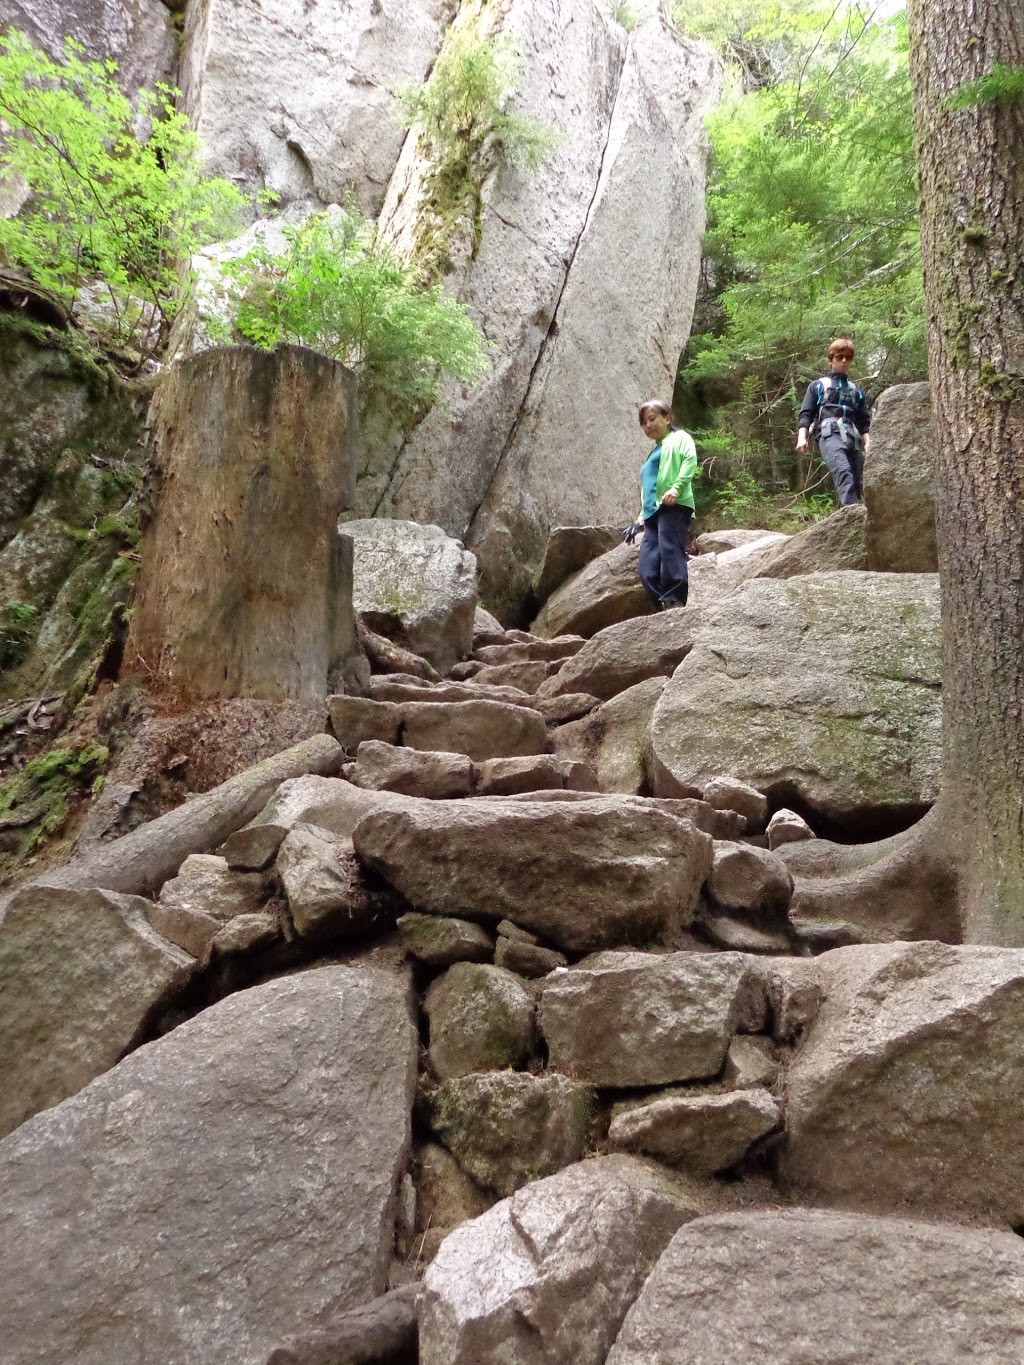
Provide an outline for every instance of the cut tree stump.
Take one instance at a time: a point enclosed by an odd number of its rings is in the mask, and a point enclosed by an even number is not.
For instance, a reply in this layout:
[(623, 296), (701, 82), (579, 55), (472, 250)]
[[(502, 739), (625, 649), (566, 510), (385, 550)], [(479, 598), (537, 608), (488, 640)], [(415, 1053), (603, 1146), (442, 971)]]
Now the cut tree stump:
[(147, 689), (178, 705), (225, 696), (324, 704), (330, 675), (355, 651), (350, 569), (337, 529), (339, 513), (351, 503), (355, 474), (356, 380), (338, 361), (292, 344), (268, 351), (246, 346), (216, 347), (174, 366), (157, 391), (151, 412), (156, 488), (155, 514), (143, 537), (141, 572), (122, 676), (143, 677)]

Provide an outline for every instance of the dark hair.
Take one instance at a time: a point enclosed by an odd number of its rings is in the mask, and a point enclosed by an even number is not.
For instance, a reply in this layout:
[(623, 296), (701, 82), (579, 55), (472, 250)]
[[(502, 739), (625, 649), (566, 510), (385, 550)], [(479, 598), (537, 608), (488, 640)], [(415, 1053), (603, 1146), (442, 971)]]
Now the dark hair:
[(827, 350), (827, 358), (831, 361), (838, 353), (848, 354), (852, 360), (856, 352), (853, 343), (848, 338), (840, 337), (832, 341)]
[(655, 398), (647, 400), (640, 405), (638, 412), (638, 419), (641, 426), (643, 425), (644, 415), (648, 409), (654, 409), (661, 412), (665, 417), (669, 417), (671, 412), (670, 405), (660, 399)]

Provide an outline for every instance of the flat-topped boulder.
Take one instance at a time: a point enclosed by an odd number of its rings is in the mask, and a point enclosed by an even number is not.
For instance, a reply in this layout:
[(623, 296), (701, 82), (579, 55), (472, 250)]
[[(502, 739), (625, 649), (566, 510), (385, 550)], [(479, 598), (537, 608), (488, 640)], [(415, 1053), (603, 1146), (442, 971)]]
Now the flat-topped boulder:
[(645, 944), (692, 919), (701, 887), (711, 869), (712, 841), (685, 819), (600, 796), (591, 801), (539, 803), (503, 799), (412, 803), (405, 809), (381, 810), (368, 816), (355, 828), (354, 841), (357, 854), (403, 894), (416, 910), (492, 923), (507, 919), (542, 936), (558, 948), (581, 952), (624, 943)]
[(704, 623), (704, 615), (698, 608), (689, 608), (634, 618), (605, 628), (592, 637), (572, 658), (568, 659), (556, 675), (542, 683), (538, 690), (540, 696), (554, 696), (576, 692), (587, 693), (606, 700), (651, 677), (669, 676), (691, 650), (697, 629)]
[(5, 1290), (0, 1302), (0, 1336), (9, 1365), (47, 1360), (93, 1365), (140, 1359), (187, 1365), (217, 1360), (262, 1365), (278, 1338), (383, 1294), (392, 1250), (392, 1204), (409, 1145), (417, 1044), (400, 978), (367, 968), (325, 967), (235, 993), (158, 1041), (141, 1048), (69, 1101), (31, 1120), (0, 1145), (0, 1262)]
[(747, 583), (717, 609), (661, 695), (651, 723), (647, 754), (648, 770), (656, 795), (693, 795), (724, 773), (785, 801), (797, 796), (805, 806), (854, 831), (922, 813), (937, 795), (940, 769), (941, 675), (938, 582), (934, 576), (843, 572)]
[(918, 942), (838, 948), (814, 960), (814, 974), (824, 994), (824, 1005), (788, 1073), (788, 1139), (782, 1170), (788, 1187), (807, 1199), (882, 1211), (895, 1207), (985, 1215), (1014, 1226), (1024, 1223), (1024, 1093), (1016, 1082), (1024, 1053), (1024, 951)]
[(194, 958), (159, 935), (147, 922), (152, 903), (142, 898), (98, 890), (68, 890), (29, 886), (15, 893), (0, 924), (0, 1070), (5, 1078), (0, 1096), (0, 1137), (33, 1115), (71, 1096), (118, 1061), (155, 1008), (186, 983), (196, 964)]
[(690, 1222), (675, 1235), (630, 1309), (606, 1365), (840, 1365), (858, 1362), (953, 1365), (972, 1360), (1016, 1362), (1024, 1348), (1024, 1243), (1008, 1231), (798, 1209), (727, 1213)]
[(379, 629), (431, 663), (442, 674), (471, 652), (477, 599), (475, 557), (439, 527), (383, 518), (343, 522), (339, 530), (354, 541), (353, 606), (361, 620), (372, 630)]
[(650, 614), (654, 610), (638, 578), (639, 545), (620, 545), (599, 556), (555, 590), (545, 603), (532, 626), (533, 632), (545, 637), (573, 634), (589, 637), (608, 626), (632, 617)]
[(442, 702), (424, 701), (386, 702), (342, 695), (329, 698), (330, 721), (340, 742), (353, 754), (361, 743), (372, 740), (428, 751), (442, 751), (465, 755), (477, 762), (496, 757), (512, 757), (546, 752), (547, 734), (543, 717), (531, 708), (487, 699)]

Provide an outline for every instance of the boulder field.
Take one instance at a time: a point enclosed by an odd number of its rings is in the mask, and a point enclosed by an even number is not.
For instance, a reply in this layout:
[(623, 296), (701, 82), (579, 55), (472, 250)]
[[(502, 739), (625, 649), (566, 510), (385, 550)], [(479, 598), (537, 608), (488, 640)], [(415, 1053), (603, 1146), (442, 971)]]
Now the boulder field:
[[(934, 577), (835, 565), (853, 522), (791, 539), (724, 541), (694, 562), (692, 610), (634, 615), (570, 635), (506, 631), (478, 611), (468, 649), (464, 611), (420, 610), (439, 586), (371, 610), (404, 618), (401, 648), (425, 667), (386, 672), (378, 652), (328, 704), (330, 731), (9, 894), (0, 918), (0, 1190), (0, 1332), (5, 1360), (236, 1362), (240, 1365), (673, 1365), (1014, 1360), (1024, 1358), (1024, 951), (944, 942), (942, 906), (893, 904), (838, 923), (808, 909), (804, 869), (828, 867), (831, 835), (892, 834), (927, 808), (938, 784), (938, 608)], [(619, 546), (587, 558), (552, 592), (575, 592), (580, 624), (627, 557)], [(465, 564), (445, 548), (456, 600), (464, 596)]]

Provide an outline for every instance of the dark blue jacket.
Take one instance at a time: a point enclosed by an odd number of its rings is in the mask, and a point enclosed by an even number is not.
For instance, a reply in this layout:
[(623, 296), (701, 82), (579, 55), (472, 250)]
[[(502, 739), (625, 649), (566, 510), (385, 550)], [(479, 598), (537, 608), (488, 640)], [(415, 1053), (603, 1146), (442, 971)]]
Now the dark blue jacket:
[(799, 415), (798, 426), (814, 430), (816, 421), (838, 418), (851, 422), (863, 434), (869, 430), (871, 420), (863, 390), (846, 376), (832, 372), (827, 376), (817, 379), (808, 386)]

